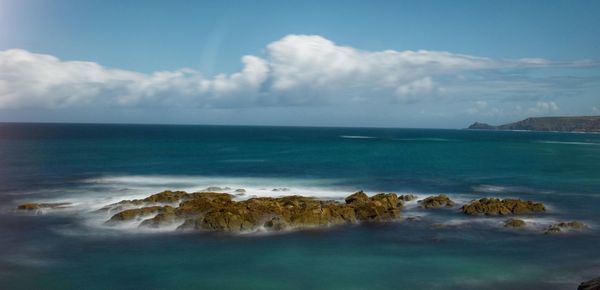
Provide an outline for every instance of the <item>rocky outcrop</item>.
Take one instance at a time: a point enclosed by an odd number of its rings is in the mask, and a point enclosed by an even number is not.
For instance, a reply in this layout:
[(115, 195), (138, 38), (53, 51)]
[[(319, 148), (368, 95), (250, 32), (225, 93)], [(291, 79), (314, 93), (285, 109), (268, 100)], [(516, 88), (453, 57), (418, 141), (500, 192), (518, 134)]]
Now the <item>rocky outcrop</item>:
[(581, 222), (577, 221), (571, 221), (569, 222), (562, 222), (554, 224), (550, 226), (545, 230), (545, 234), (552, 234), (561, 233), (569, 231), (581, 231), (587, 229), (588, 227), (587, 225)]
[(583, 282), (578, 286), (577, 290), (600, 290), (600, 277), (597, 277), (597, 278)]
[(71, 206), (71, 203), (65, 203), (27, 203), (18, 205), (17, 208), (19, 210), (33, 210), (50, 209), (54, 209), (65, 208)]
[(177, 207), (155, 205), (124, 210), (112, 216), (106, 224), (114, 224), (118, 222), (136, 219), (150, 215), (156, 215), (143, 221), (139, 226), (150, 227), (158, 227), (183, 221), (180, 229), (189, 229), (228, 232), (253, 231), (262, 229), (273, 231), (279, 231), (294, 228), (318, 227), (361, 222), (380, 222), (393, 220), (399, 218), (401, 203), (396, 193), (382, 193), (369, 197), (361, 190), (347, 197), (344, 202), (318, 200), (310, 197), (296, 196), (251, 198), (243, 201), (234, 201), (232, 195), (226, 193), (204, 192), (193, 193), (175, 192), (163, 193), (153, 196), (148, 202), (182, 200)]
[(572, 117), (537, 117), (529, 118), (516, 122), (497, 126), (493, 126), (488, 124), (476, 122), (469, 126), (468, 129), (504, 130), (517, 130), (540, 131), (580, 132), (600, 132), (600, 116), (576, 116)]
[(452, 207), (454, 206), (454, 202), (447, 196), (443, 194), (442, 194), (435, 196), (431, 196), (419, 201), (420, 207), (428, 209), (435, 208), (448, 207)]
[(540, 213), (545, 212), (545, 206), (541, 203), (529, 201), (525, 201), (518, 199), (483, 198), (478, 200), (474, 200), (463, 206), (459, 209), (465, 214), (470, 215), (516, 215)]

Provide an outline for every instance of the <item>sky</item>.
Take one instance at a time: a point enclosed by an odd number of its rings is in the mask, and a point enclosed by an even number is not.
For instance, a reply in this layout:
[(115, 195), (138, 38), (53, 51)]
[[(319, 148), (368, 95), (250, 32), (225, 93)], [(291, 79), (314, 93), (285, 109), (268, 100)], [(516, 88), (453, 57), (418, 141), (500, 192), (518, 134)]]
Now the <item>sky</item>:
[(245, 1), (0, 0), (0, 122), (60, 122), (336, 126), (433, 128), (463, 128), (476, 121), (498, 124), (515, 121), (531, 116), (600, 115), (600, 1), (427, 1), (269, 1), (263, 0)]

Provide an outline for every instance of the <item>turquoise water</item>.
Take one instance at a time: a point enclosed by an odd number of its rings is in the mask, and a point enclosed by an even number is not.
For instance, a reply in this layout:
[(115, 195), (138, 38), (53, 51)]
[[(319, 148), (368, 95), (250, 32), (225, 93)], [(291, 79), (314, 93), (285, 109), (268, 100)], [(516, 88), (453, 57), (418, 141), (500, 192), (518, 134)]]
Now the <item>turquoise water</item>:
[[(600, 135), (590, 134), (404, 129), (122, 125), (0, 124), (0, 284), (7, 289), (409, 289), (574, 289), (582, 281), (600, 275), (600, 210)], [(414, 193), (421, 197), (445, 192), (459, 204), (481, 196), (516, 197), (545, 202), (549, 213), (525, 218), (535, 226), (531, 230), (513, 231), (502, 228), (503, 218), (472, 218), (461, 215), (456, 209), (422, 210), (411, 204), (403, 211), (403, 216), (420, 216), (420, 221), (403, 220), (389, 224), (340, 227), (272, 235), (264, 234), (227, 235), (204, 233), (180, 233), (168, 230), (153, 232), (142, 231), (134, 227), (114, 229), (100, 226), (107, 217), (92, 214), (93, 210), (116, 200), (148, 195), (166, 189), (200, 190), (210, 186), (244, 188), (252, 195), (279, 195), (271, 188), (288, 187), (292, 193), (337, 199), (356, 191)], [(72, 209), (29, 214), (15, 212), (15, 205), (29, 201), (67, 201), (75, 204)], [(580, 220), (591, 226), (587, 232), (544, 236), (540, 230), (552, 222)]]

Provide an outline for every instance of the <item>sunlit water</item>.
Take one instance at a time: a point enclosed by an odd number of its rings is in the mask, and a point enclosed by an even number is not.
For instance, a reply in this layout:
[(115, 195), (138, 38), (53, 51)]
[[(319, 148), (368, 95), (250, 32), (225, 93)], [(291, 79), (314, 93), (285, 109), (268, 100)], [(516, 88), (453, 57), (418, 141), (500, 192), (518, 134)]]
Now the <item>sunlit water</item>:
[[(573, 289), (582, 281), (600, 275), (600, 135), (551, 133), (446, 130), (253, 127), (86, 125), (0, 124), (0, 286), (7, 289)], [(549, 210), (546, 214), (523, 217), (531, 225), (525, 230), (508, 230), (502, 226), (505, 218), (467, 217), (454, 209), (422, 210), (412, 201), (402, 211), (403, 219), (389, 224), (348, 226), (280, 234), (248, 233), (240, 235), (201, 233), (181, 233), (172, 229), (140, 230), (135, 223), (110, 228), (102, 223), (111, 216), (94, 210), (121, 199), (140, 198), (166, 189), (203, 190), (211, 186), (246, 189), (245, 197), (299, 194), (328, 199), (341, 199), (355, 191), (411, 193), (423, 197), (444, 192), (459, 204), (481, 197), (515, 197), (544, 202)], [(553, 222), (579, 220), (591, 226), (588, 231), (558, 235), (544, 235), (542, 230)], [(32, 201), (74, 203), (71, 208), (19, 214), (15, 209), (17, 204)], [(418, 222), (403, 218), (419, 216)], [(272, 191), (284, 187), (288, 191)]]

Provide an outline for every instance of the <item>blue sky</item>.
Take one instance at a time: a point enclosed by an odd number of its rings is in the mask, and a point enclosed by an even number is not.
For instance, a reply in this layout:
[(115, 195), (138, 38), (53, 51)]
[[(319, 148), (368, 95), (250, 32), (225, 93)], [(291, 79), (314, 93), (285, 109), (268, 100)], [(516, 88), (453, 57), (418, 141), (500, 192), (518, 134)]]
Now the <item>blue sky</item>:
[(131, 1), (0, 0), (0, 121), (116, 122), (155, 123), (298, 125), (416, 127), (463, 127), (476, 120), (494, 123), (512, 121), (533, 115), (600, 115), (600, 2), (593, 1)]

